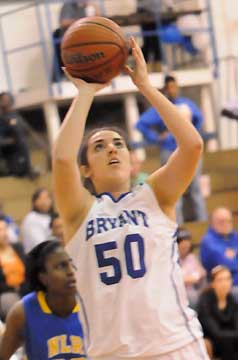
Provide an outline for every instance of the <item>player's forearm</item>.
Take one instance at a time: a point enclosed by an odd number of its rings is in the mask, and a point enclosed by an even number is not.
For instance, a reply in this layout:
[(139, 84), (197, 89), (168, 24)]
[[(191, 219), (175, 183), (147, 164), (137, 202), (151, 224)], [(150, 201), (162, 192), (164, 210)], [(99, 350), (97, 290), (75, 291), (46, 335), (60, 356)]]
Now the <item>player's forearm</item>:
[(86, 92), (80, 92), (74, 99), (65, 117), (62, 125), (60, 129), (56, 140), (54, 145), (53, 152), (53, 157), (56, 161), (56, 159), (63, 160), (72, 159), (76, 160), (78, 155), (79, 148), (81, 144), (84, 133), (87, 118), (94, 96), (94, 91), (88, 91)]
[(192, 147), (202, 148), (202, 141), (201, 137), (194, 127), (191, 122), (184, 118), (179, 110), (161, 93), (157, 89), (146, 83), (145, 85), (141, 86), (140, 90), (141, 92), (160, 115), (169, 131), (172, 133), (176, 140), (178, 146), (183, 146), (189, 149)]

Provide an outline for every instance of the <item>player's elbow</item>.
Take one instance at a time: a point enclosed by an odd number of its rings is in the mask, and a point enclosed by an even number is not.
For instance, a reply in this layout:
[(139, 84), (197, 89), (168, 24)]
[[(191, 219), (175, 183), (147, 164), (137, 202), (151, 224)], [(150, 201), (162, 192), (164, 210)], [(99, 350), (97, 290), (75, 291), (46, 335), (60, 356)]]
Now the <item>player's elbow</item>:
[(191, 146), (190, 152), (191, 150), (193, 153), (202, 154), (202, 153), (204, 149), (204, 143), (202, 137), (197, 133), (196, 135), (198, 136), (194, 137), (193, 142), (192, 140), (190, 144)]

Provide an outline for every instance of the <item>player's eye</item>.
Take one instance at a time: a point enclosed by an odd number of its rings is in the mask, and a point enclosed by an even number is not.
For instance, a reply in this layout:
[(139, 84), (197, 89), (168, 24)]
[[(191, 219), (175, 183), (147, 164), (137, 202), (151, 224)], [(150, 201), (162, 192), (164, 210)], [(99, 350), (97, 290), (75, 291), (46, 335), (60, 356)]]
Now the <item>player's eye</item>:
[(94, 151), (99, 151), (103, 149), (103, 147), (104, 147), (102, 143), (97, 143), (99, 144), (96, 144), (94, 148), (96, 150)]
[(67, 267), (68, 265), (68, 263), (66, 262), (62, 262), (58, 264), (57, 264), (56, 268), (59, 269), (63, 269)]
[(114, 143), (114, 144), (117, 148), (121, 148), (124, 147), (124, 143), (123, 140), (116, 140)]

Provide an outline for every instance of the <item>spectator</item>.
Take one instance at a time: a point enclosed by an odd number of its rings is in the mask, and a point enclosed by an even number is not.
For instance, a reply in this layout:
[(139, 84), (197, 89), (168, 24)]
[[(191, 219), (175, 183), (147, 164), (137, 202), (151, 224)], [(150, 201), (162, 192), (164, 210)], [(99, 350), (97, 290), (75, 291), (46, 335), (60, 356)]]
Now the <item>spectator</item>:
[(199, 261), (196, 255), (192, 253), (192, 246), (191, 242), (192, 236), (190, 232), (184, 228), (180, 227), (178, 230), (177, 239), (180, 259), (179, 260), (183, 276), (188, 298), (191, 307), (196, 308), (197, 303), (201, 290), (205, 286), (205, 281), (206, 273)]
[(8, 235), (10, 243), (15, 243), (18, 241), (19, 237), (19, 228), (17, 224), (15, 222), (9, 215), (5, 214), (4, 209), (4, 205), (2, 200), (0, 198), (0, 218), (3, 218), (7, 224), (8, 226)]
[(27, 253), (34, 247), (48, 238), (50, 234), (50, 225), (52, 209), (52, 200), (51, 196), (48, 191), (44, 188), (38, 188), (34, 193), (32, 197), (32, 210), (27, 214), (23, 220), (21, 228), (22, 240), (25, 251)]
[[(158, 144), (160, 148), (160, 159), (161, 165), (164, 165), (168, 160), (170, 156), (177, 147), (175, 139), (171, 133), (169, 133), (162, 119), (153, 107), (149, 107), (140, 117), (137, 124), (137, 129), (141, 131), (145, 139), (152, 144)], [(177, 220), (179, 224), (183, 223), (185, 221), (203, 221), (207, 219), (207, 213), (205, 203), (200, 188), (199, 179), (201, 172), (201, 162), (192, 182), (183, 196), (178, 202), (177, 207)], [(201, 131), (203, 121), (203, 117), (198, 107), (194, 103), (194, 102), (187, 98), (179, 96), (179, 88), (176, 79), (171, 76), (165, 76), (164, 90), (169, 100), (177, 106), (189, 120), (191, 120), (197, 130)], [(185, 217), (183, 214), (183, 207), (186, 206), (185, 202), (190, 205), (190, 213)]]
[(97, 7), (86, 0), (79, 0), (75, 1), (73, 0), (65, 3), (62, 7), (60, 11), (59, 20), (59, 27), (53, 33), (54, 53), (55, 59), (54, 57), (53, 72), (53, 81), (59, 81), (64, 74), (62, 69), (63, 63), (61, 57), (61, 42), (64, 34), (67, 29), (77, 20), (84, 17), (89, 16), (93, 16), (98, 14), (98, 10)]
[(142, 171), (141, 172), (142, 162), (137, 155), (136, 151), (131, 151), (130, 156), (131, 154), (131, 169), (132, 185), (136, 185), (144, 183), (146, 179), (148, 176), (148, 174)]
[(233, 226), (233, 220), (231, 211), (227, 208), (219, 207), (214, 210), (211, 215), (210, 221), (210, 225), (207, 231), (202, 240), (200, 250), (202, 263), (204, 267), (207, 271), (209, 273), (212, 269), (218, 265), (223, 265), (227, 267), (231, 272), (233, 280), (234, 291), (236, 291), (237, 284), (238, 260), (238, 235)]
[(11, 245), (9, 242), (7, 224), (4, 218), (1, 217), (0, 220), (0, 318), (5, 319), (6, 316), (10, 308), (19, 300), (21, 295), (23, 295), (26, 290), (25, 277), (25, 273), (24, 256), (22, 248), (20, 244), (15, 244)]
[[(6, 160), (7, 166), (7, 170), (6, 175), (24, 176), (28, 176), (32, 179), (34, 179), (39, 175), (32, 167), (30, 157), (29, 149), (27, 144), (25, 128), (24, 121), (18, 112), (14, 108), (14, 98), (11, 93), (7, 92), (2, 92), (0, 95), (0, 150), (1, 154)], [(4, 143), (4, 139), (9, 141)], [(1, 139), (3, 140), (1, 145)]]
[(50, 226), (51, 232), (51, 236), (52, 234), (53, 239), (58, 240), (63, 246), (64, 242), (64, 235), (63, 222), (58, 213), (54, 212), (51, 216)]
[(238, 359), (238, 309), (235, 300), (231, 295), (232, 277), (228, 268), (220, 265), (214, 268), (211, 273), (211, 287), (201, 295), (198, 306), (198, 313), (199, 319), (203, 328), (205, 338), (209, 339), (212, 343), (214, 355), (215, 356), (222, 360), (234, 360)]
[[(149, 70), (160, 72), (161, 70), (161, 63), (162, 57), (160, 39), (157, 30), (158, 27), (157, 20), (161, 5), (159, 1), (155, 0), (137, 0), (137, 10), (139, 14), (143, 14), (144, 21), (141, 24), (141, 28), (143, 32), (154, 32), (154, 34), (143, 34), (143, 46), (142, 50), (144, 55), (145, 60), (149, 66)], [(151, 19), (150, 21), (146, 21), (146, 17), (150, 17)]]

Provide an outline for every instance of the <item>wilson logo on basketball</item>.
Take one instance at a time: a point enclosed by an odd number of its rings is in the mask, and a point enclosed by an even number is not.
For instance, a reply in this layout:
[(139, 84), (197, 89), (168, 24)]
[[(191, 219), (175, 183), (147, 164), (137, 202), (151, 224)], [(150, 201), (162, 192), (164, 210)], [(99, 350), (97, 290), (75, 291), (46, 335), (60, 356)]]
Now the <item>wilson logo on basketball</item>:
[(84, 55), (80, 53), (69, 55), (67, 54), (65, 59), (67, 64), (76, 64), (80, 63), (81, 64), (90, 63), (94, 62), (103, 58), (105, 58), (105, 56), (104, 52), (100, 51), (101, 52), (96, 52), (88, 55)]

